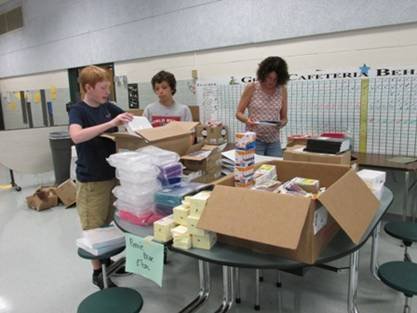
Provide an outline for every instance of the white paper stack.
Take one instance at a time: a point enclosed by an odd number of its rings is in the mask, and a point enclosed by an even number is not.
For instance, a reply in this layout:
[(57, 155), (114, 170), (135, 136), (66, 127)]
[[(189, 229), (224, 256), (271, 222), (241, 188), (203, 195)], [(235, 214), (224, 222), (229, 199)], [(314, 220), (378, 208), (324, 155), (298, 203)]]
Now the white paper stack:
[(83, 237), (76, 239), (76, 245), (81, 248), (94, 255), (100, 255), (121, 247), (125, 246), (125, 238), (123, 232), (119, 230), (116, 226), (110, 225), (109, 227), (97, 228), (85, 231), (83, 231)]
[(132, 120), (130, 122), (126, 124), (126, 130), (127, 130), (129, 134), (138, 136), (137, 130), (138, 131), (139, 131), (143, 129), (152, 128), (152, 126), (148, 119), (146, 117), (140, 116), (134, 116)]

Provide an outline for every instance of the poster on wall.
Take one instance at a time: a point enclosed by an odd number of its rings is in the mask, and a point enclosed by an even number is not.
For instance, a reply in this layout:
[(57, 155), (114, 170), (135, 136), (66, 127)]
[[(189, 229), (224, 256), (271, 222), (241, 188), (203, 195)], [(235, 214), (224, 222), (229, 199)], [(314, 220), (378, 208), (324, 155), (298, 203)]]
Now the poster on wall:
[(128, 85), (128, 100), (129, 108), (132, 109), (139, 108), (139, 99), (138, 84), (136, 83), (131, 83), (129, 84)]

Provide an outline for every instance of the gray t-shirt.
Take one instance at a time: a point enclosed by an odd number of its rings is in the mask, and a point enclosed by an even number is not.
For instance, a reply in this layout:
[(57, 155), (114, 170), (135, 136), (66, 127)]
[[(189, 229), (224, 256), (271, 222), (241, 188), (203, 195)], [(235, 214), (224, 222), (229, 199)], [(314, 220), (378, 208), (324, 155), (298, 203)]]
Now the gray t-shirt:
[(157, 127), (162, 126), (172, 121), (192, 121), (192, 117), (191, 112), (188, 106), (176, 102), (171, 106), (167, 106), (163, 105), (158, 102), (154, 102), (146, 106), (143, 114), (151, 123), (153, 127)]

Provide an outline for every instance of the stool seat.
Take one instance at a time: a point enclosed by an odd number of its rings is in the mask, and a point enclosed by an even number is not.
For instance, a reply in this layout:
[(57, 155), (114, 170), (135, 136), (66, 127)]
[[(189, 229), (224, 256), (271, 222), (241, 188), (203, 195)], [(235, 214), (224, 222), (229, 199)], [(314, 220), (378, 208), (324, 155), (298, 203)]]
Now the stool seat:
[(378, 271), (378, 275), (383, 282), (390, 287), (405, 294), (407, 298), (417, 295), (417, 264), (409, 262), (398, 261), (394, 261), (383, 264), (379, 267)]
[(389, 222), (391, 223), (387, 223), (384, 227), (384, 230), (390, 235), (395, 238), (402, 240), (406, 244), (410, 245), (414, 242), (417, 242), (417, 225), (416, 223), (408, 222)]
[(140, 294), (136, 291), (130, 288), (117, 287), (113, 288), (103, 289), (92, 294), (83, 300), (78, 307), (77, 313), (137, 313), (141, 311), (143, 304), (143, 300)]
[(102, 260), (107, 259), (122, 252), (125, 248), (123, 245), (122, 247), (120, 247), (110, 251), (103, 254), (98, 255), (94, 255), (85, 250), (81, 248), (78, 248), (78, 255), (82, 258), (92, 260)]

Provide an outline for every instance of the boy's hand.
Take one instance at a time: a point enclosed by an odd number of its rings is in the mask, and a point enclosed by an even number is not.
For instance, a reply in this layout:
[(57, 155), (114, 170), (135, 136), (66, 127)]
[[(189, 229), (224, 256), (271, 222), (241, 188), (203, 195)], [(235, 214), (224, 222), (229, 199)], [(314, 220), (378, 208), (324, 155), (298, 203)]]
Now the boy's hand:
[(111, 124), (115, 127), (125, 124), (133, 120), (133, 115), (127, 112), (120, 114), (114, 118), (111, 122)]

